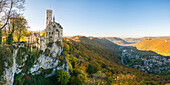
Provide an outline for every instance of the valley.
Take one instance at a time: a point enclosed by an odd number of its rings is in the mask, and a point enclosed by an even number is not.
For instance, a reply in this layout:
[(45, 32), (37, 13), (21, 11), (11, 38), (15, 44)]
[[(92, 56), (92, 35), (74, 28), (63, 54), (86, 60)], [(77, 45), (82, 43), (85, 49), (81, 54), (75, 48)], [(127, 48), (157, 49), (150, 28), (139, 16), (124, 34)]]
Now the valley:
[[(126, 39), (126, 41), (124, 40), (120, 38), (116, 37), (105, 37), (101, 38), (91, 37), (79, 36), (75, 36), (73, 37), (69, 37), (73, 40), (77, 42), (86, 43), (90, 45), (98, 46), (108, 50), (113, 51), (118, 55), (118, 59), (120, 59), (122, 63), (123, 64), (131, 68), (135, 68), (140, 70), (144, 72), (146, 72), (150, 74), (163, 75), (170, 75), (170, 57), (168, 56), (164, 56), (152, 51), (149, 51), (139, 50), (134, 46), (137, 44), (149, 39), (163, 39), (168, 37), (152, 37), (134, 38), (135, 39), (131, 38)], [(120, 43), (118, 44), (113, 42), (121, 42), (119, 41), (124, 42), (124, 45), (120, 45)], [(111, 44), (115, 46), (113, 47), (108, 45)], [(132, 45), (128, 45), (128, 44), (132, 44)], [(129, 39), (129, 42), (126, 42), (128, 41)], [(113, 43), (113, 44), (111, 43), (112, 41)], [(96, 42), (97, 41), (99, 42)], [(109, 41), (111, 42), (108, 42)], [(132, 43), (133, 41), (133, 44)], [(94, 44), (91, 44), (92, 43)], [(120, 65), (120, 62), (119, 63)]]
[[(136, 68), (141, 70), (142, 71), (153, 74), (164, 75), (170, 75), (170, 57), (168, 56), (160, 55), (163, 54), (158, 51), (160, 50), (158, 50), (155, 52), (153, 52), (151, 46), (154, 48), (154, 43), (156, 47), (167, 51), (161, 51), (167, 53), (163, 53), (168, 55), (169, 51), (168, 51), (170, 46), (169, 41), (169, 37), (152, 37), (134, 38), (127, 38), (123, 39), (116, 37), (104, 37), (108, 40), (119, 45), (120, 45), (119, 49), (121, 53), (121, 59), (122, 63), (131, 68)], [(160, 45), (158, 47), (157, 42), (159, 41), (161, 43), (159, 43)], [(165, 42), (162, 42), (163, 41)], [(117, 43), (118, 42), (120, 43)], [(149, 50), (150, 49), (152, 50)]]
[[(157, 79), (156, 76), (158, 77), (158, 76), (162, 78), (169, 78), (169, 74), (163, 73), (163, 75), (161, 74), (158, 75), (157, 73), (149, 73), (149, 71), (141, 71), (143, 70), (136, 68), (138, 67), (132, 67), (134, 66), (138, 64), (142, 64), (143, 61), (139, 62), (136, 60), (136, 62), (132, 64), (131, 62), (126, 62), (129, 61), (125, 59), (128, 57), (122, 57), (123, 54), (122, 53), (123, 50), (127, 49), (127, 51), (125, 54), (125, 55), (128, 54), (129, 55), (129, 57), (133, 58), (132, 60), (139, 59), (143, 57), (143, 58), (149, 55), (152, 56), (160, 56), (160, 55), (155, 53), (155, 52), (140, 51), (133, 47), (125, 46), (119, 46), (115, 44), (111, 44), (116, 46), (113, 46), (117, 48), (110, 50), (111, 45), (107, 45), (112, 43), (109, 42), (109, 41), (102, 38), (91, 37), (79, 36), (73, 36), (75, 37), (66, 38), (65, 42), (70, 46), (74, 48), (76, 46), (78, 53), (73, 53), (73, 55), (76, 54), (80, 56), (75, 58), (82, 60), (82, 61), (85, 66), (85, 62), (89, 62), (91, 68), (91, 65), (95, 69), (91, 69), (92, 72), (95, 72), (93, 73), (89, 73), (87, 74), (92, 76), (87, 76), (87, 81), (90, 82), (95, 81), (97, 82), (93, 82), (93, 84), (104, 82), (102, 83), (106, 84), (106, 82), (112, 81), (109, 83), (113, 84), (117, 84), (121, 82), (125, 84), (142, 84), (140, 81), (146, 82), (150, 84), (156, 84), (156, 81), (160, 81), (158, 80), (154, 80), (152, 79)], [(131, 54), (134, 56), (131, 56), (130, 53), (127, 53), (128, 52), (131, 51), (132, 48), (135, 51)], [(169, 60), (165, 63), (168, 64)], [(113, 79), (115, 80), (110, 80), (110, 78)], [(85, 59), (89, 57), (90, 59)], [(88, 70), (90, 70), (90, 69), (88, 66)], [(105, 80), (103, 79), (105, 78), (108, 80)], [(150, 83), (146, 81), (151, 81)], [(88, 56), (88, 57), (84, 57), (84, 56)], [(124, 63), (120, 62), (123, 61)], [(97, 67), (94, 67), (96, 66), (97, 64)], [(131, 68), (130, 65), (132, 66)], [(98, 69), (101, 68), (100, 70)], [(141, 76), (144, 75), (146, 76)], [(129, 83), (124, 83), (127, 82)], [(85, 51), (85, 55), (84, 53)]]

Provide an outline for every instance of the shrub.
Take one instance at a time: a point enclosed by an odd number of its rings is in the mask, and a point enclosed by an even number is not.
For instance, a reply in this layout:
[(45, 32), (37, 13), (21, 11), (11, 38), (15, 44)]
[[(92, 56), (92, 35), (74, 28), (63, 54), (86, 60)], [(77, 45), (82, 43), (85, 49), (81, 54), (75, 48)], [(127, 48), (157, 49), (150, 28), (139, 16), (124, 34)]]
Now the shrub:
[(64, 51), (69, 51), (69, 49), (70, 49), (68, 44), (64, 43)]
[(87, 79), (87, 76), (85, 72), (84, 74), (84, 71), (79, 69), (75, 69), (74, 68), (73, 72), (72, 76), (73, 75), (70, 80), (70, 83), (68, 84), (75, 85), (80, 85), (84, 84), (86, 79)]
[(67, 85), (67, 84), (69, 81), (70, 76), (67, 71), (65, 71), (61, 69), (57, 71), (55, 75), (56, 83), (62, 85)]
[(99, 69), (100, 68), (95, 65), (89, 64), (88, 69), (87, 67), (87, 72), (90, 74), (96, 73)]
[[(7, 63), (10, 68), (13, 64), (13, 50), (12, 46), (5, 46), (1, 47), (0, 45), (0, 76), (3, 75), (3, 72), (5, 69), (4, 70), (5, 66), (4, 62), (8, 62)], [(0, 80), (1, 82), (1, 77)]]
[(62, 46), (61, 41), (57, 41), (55, 42), (58, 46)]

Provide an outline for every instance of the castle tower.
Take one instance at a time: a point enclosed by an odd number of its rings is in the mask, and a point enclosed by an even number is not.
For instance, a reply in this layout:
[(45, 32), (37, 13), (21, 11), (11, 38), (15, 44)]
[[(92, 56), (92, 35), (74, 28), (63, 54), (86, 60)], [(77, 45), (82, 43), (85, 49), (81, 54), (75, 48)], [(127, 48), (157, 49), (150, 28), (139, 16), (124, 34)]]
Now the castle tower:
[(47, 26), (51, 21), (52, 23), (52, 10), (46, 10), (46, 28)]

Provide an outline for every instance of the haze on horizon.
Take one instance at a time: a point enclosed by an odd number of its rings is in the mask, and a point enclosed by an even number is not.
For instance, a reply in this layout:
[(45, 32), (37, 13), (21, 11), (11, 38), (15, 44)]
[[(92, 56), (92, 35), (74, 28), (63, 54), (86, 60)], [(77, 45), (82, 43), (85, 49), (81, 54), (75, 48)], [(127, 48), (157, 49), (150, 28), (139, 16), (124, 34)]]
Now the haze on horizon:
[(87, 36), (104, 37), (136, 37), (157, 36), (170, 36), (170, 5), (170, 1), (166, 0), (106, 0), (54, 0), (26, 0), (26, 6), (24, 15), (28, 21), (30, 28), (29, 30), (44, 30), (45, 28), (45, 10), (48, 9), (52, 9), (53, 11), (53, 15), (54, 15), (56, 19), (55, 20), (63, 26), (64, 30), (64, 36), (68, 36), (83, 35)]

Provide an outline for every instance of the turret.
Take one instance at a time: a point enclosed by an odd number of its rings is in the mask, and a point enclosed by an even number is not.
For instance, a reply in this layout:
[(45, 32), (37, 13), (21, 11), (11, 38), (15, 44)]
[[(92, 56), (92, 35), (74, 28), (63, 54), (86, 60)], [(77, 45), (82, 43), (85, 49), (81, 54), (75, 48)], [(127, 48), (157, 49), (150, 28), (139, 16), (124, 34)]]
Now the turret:
[(53, 22), (55, 22), (55, 16), (53, 16)]
[(46, 28), (51, 21), (52, 23), (52, 10), (46, 10)]

